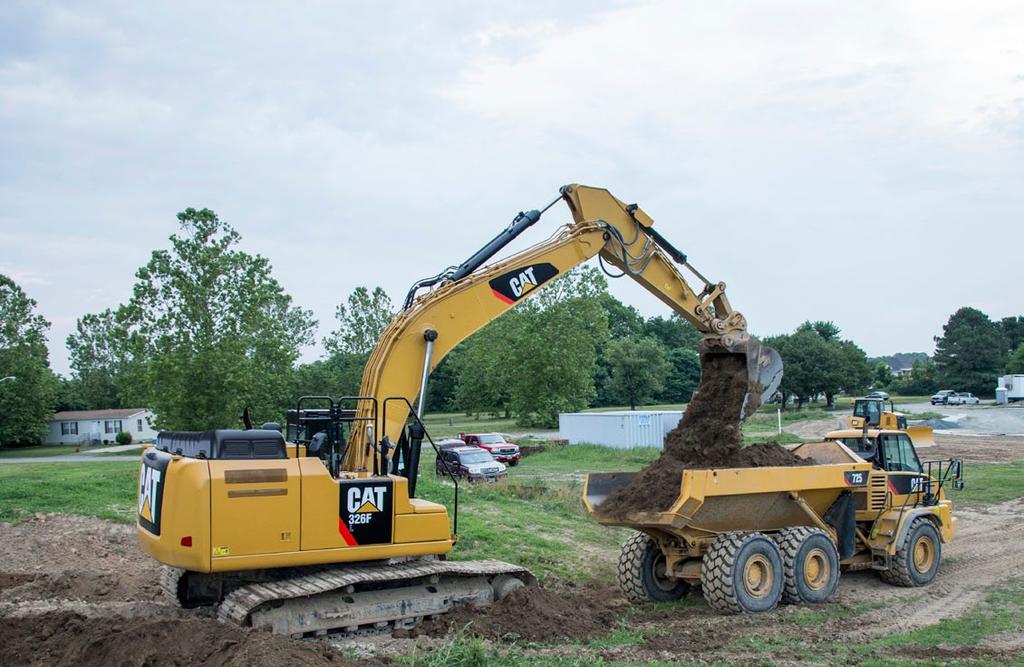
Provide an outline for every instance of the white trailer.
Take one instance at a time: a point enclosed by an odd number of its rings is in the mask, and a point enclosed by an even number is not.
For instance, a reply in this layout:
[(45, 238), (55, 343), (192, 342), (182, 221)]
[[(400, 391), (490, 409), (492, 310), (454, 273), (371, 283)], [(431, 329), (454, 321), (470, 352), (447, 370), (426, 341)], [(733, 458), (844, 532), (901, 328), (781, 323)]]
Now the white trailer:
[(605, 412), (565, 413), (559, 414), (559, 436), (568, 440), (569, 444), (595, 444), (622, 449), (640, 447), (661, 447), (667, 433), (677, 426), (682, 416), (682, 411), (609, 411)]
[(1006, 388), (1006, 398), (1009, 402), (1020, 401), (1024, 401), (1024, 374), (1013, 374), (1003, 376), (998, 378), (998, 388)]

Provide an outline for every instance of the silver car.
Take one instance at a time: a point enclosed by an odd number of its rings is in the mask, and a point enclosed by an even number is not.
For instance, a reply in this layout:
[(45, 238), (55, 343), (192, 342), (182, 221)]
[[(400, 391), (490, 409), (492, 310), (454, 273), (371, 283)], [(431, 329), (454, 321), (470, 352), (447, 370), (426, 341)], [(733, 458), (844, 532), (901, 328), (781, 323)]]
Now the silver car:
[(981, 400), (969, 392), (953, 392), (947, 398), (947, 405), (967, 405), (978, 404)]

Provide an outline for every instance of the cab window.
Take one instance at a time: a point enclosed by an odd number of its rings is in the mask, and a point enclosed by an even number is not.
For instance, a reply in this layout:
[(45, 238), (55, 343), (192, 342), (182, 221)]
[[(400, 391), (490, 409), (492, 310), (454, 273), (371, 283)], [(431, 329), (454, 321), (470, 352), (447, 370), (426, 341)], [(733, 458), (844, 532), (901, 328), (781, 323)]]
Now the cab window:
[(856, 453), (860, 455), (874, 455), (874, 446), (870, 439), (862, 437), (848, 437), (846, 438), (840, 438), (839, 441)]
[(903, 434), (891, 434), (881, 436), (884, 461), (886, 470), (894, 472), (906, 471), (911, 472), (921, 472), (921, 465), (909, 437)]
[(881, 411), (881, 402), (871, 400), (855, 401), (854, 412), (854, 416), (864, 418), (869, 425), (876, 425), (880, 423)]

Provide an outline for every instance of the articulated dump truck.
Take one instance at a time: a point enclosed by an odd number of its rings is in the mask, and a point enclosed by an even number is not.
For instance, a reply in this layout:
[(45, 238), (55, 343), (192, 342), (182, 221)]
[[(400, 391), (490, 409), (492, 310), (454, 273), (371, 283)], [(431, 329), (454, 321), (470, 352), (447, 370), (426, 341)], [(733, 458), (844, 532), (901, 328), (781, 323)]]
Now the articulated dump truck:
[(680, 598), (698, 584), (711, 607), (726, 613), (760, 612), (772, 609), (779, 603), (822, 603), (836, 592), (841, 570), (875, 569), (886, 583), (907, 587), (928, 585), (940, 568), (942, 545), (954, 537), (957, 522), (945, 493), (946, 484), (961, 488), (962, 463), (956, 460), (920, 462), (908, 438), (901, 449), (857, 453), (838, 441), (803, 444), (793, 450), (796, 455), (812, 458), (816, 464), (806, 466), (683, 470), (677, 500), (667, 510), (658, 512), (602, 512), (602, 503), (615, 489), (630, 483), (638, 473), (590, 473), (584, 488), (584, 503), (598, 523), (630, 527), (638, 531), (623, 545), (618, 568), (619, 585), (632, 602), (666, 601)]

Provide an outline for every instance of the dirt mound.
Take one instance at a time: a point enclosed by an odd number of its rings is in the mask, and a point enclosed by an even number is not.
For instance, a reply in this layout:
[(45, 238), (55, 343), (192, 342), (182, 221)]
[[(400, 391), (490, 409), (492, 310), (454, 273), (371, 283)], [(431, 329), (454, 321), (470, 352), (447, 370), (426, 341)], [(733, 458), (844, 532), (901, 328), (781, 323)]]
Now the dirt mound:
[(500, 602), (487, 607), (459, 609), (422, 626), (421, 632), (434, 636), (444, 636), (451, 629), (457, 630), (466, 626), (468, 632), (484, 638), (538, 642), (548, 642), (586, 639), (607, 634), (616, 626), (619, 613), (616, 609), (625, 603), (617, 589), (612, 586), (543, 588), (535, 586), (519, 589)]
[(229, 626), (207, 618), (181, 618), (135, 619), (120, 617), (90, 618), (74, 612), (55, 612), (32, 617), (0, 618), (0, 636), (5, 637), (0, 647), (0, 664), (19, 665), (174, 665), (199, 664), (219, 666), (242, 665), (290, 666), (296, 664), (319, 665), (341, 665), (344, 659), (319, 642), (299, 642), (275, 635)]
[(639, 473), (630, 484), (615, 490), (601, 505), (601, 512), (620, 517), (632, 511), (663, 511), (668, 509), (678, 497), (682, 470), (689, 469), (807, 465), (814, 462), (797, 456), (775, 443), (762, 443), (743, 448), (740, 417), (748, 385), (746, 361), (742, 355), (713, 355), (703, 360), (701, 384), (686, 409), (677, 427), (666, 436), (662, 455), (653, 463)]

